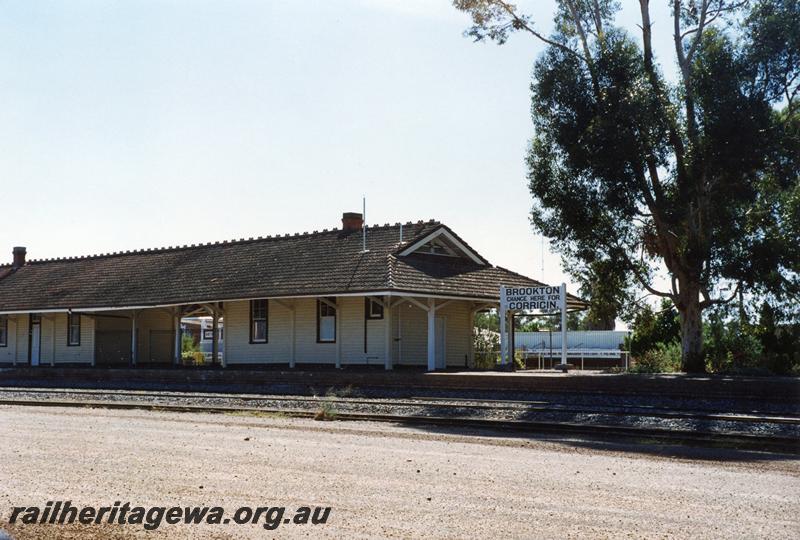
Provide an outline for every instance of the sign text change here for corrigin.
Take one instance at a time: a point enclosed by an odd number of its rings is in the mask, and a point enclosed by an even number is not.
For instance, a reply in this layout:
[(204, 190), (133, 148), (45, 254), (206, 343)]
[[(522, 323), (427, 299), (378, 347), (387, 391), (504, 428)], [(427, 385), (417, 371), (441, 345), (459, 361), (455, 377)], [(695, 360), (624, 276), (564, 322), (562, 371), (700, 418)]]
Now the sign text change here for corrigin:
[(531, 311), (535, 310), (547, 312), (553, 312), (561, 310), (563, 299), (561, 287), (543, 286), (537, 287), (503, 287), (501, 290), (501, 302), (507, 310), (518, 311)]

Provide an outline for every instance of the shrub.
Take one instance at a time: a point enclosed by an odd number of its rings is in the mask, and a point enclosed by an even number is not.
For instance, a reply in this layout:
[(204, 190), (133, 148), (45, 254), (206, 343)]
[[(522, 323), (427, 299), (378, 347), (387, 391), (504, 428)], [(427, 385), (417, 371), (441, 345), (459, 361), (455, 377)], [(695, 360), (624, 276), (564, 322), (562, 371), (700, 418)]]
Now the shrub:
[(733, 373), (744, 374), (768, 372), (763, 362), (763, 346), (748, 324), (743, 326), (738, 321), (726, 321), (724, 311), (718, 310), (710, 313), (704, 328), (704, 348), (706, 360), (706, 366), (709, 371), (717, 373)]
[(488, 329), (476, 327), (473, 334), (474, 350), (474, 363), (473, 367), (477, 369), (494, 369), (499, 359), (499, 333)]
[(754, 336), (746, 333), (738, 332), (734, 330), (726, 333), (719, 342), (713, 340), (706, 343), (706, 364), (708, 371), (716, 373), (747, 374), (768, 373), (769, 371), (763, 361), (761, 342)]
[(194, 338), (191, 335), (184, 333), (181, 338), (181, 349), (182, 353), (190, 353), (194, 352), (199, 351), (199, 344), (195, 342)]
[(784, 375), (800, 375), (800, 323), (797, 316), (772, 307), (765, 301), (761, 307), (758, 324), (754, 332), (763, 346), (763, 365), (774, 373)]
[(203, 365), (205, 362), (205, 356), (202, 352), (198, 351), (192, 352), (184, 352), (181, 357), (184, 365)]
[(639, 358), (649, 351), (655, 351), (660, 345), (676, 343), (680, 341), (680, 325), (677, 311), (671, 302), (665, 299), (661, 304), (660, 312), (654, 312), (649, 306), (645, 306), (637, 313), (631, 326), (632, 334), (625, 340), (624, 348), (631, 352), (632, 356)]
[(520, 351), (515, 351), (514, 358), (514, 362), (515, 368), (519, 370), (524, 369), (527, 367), (524, 360), (523, 361), (522, 352)]
[(666, 373), (677, 372), (681, 370), (681, 348), (679, 343), (673, 342), (668, 344), (660, 344), (638, 356), (632, 363), (629, 372), (634, 373)]
[(336, 419), (336, 412), (333, 406), (330, 402), (323, 401), (318, 409), (314, 415), (314, 420), (321, 421), (330, 421)]

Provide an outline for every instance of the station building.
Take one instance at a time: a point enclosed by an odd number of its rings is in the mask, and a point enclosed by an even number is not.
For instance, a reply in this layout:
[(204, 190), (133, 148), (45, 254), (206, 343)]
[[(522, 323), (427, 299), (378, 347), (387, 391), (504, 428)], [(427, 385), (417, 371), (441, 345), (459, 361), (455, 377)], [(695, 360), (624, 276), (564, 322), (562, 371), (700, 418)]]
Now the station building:
[[(446, 225), (435, 221), (364, 227), (361, 213), (345, 213), (338, 229), (183, 246), (44, 260), (26, 260), (26, 248), (13, 248), (13, 263), (0, 266), (0, 365), (61, 366), (148, 366), (183, 365), (181, 350), (182, 319), (210, 315), (215, 333), (224, 321), (225, 339), (213, 339), (212, 362), (219, 367), (312, 364), (347, 365), (420, 366), (431, 370), (472, 366), (472, 337), (475, 312), (498, 307), (500, 285), (520, 287), (541, 286), (540, 282), (489, 263)], [(570, 295), (569, 307), (583, 308), (583, 302)]]

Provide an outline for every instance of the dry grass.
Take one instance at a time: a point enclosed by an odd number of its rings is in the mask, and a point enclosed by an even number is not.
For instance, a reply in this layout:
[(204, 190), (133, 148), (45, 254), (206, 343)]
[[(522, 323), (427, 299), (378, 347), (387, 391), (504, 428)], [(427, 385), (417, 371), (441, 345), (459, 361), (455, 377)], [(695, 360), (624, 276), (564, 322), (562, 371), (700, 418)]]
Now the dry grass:
[(320, 404), (320, 406), (314, 415), (314, 420), (321, 421), (331, 421), (336, 419), (337, 414), (332, 404), (325, 401)]

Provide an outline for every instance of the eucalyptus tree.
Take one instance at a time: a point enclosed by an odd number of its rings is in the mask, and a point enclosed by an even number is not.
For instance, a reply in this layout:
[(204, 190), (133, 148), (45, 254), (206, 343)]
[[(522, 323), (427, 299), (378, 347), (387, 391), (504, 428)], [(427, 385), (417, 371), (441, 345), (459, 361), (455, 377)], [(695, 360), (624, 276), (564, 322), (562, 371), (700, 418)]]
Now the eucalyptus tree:
[[(703, 371), (702, 310), (736, 297), (743, 286), (779, 297), (797, 297), (800, 254), (798, 170), (800, 158), (798, 88), (800, 84), (800, 10), (797, 0), (671, 0), (669, 21), (651, 19), (650, 0), (639, 0), (636, 27), (624, 28), (618, 23), (620, 7), (614, 0), (557, 0), (553, 33), (541, 33), (533, 18), (503, 0), (454, 0), (455, 7), (470, 14), (474, 24), (465, 33), (475, 39), (504, 43), (513, 32), (523, 33), (547, 45), (534, 64), (531, 88), (534, 132), (527, 156), (529, 186), (534, 199), (531, 221), (571, 267), (588, 273), (587, 284), (617, 284), (622, 295), (642, 286), (650, 294), (672, 300), (680, 316), (683, 369), (692, 372)], [(654, 24), (671, 35), (672, 50), (653, 51)], [(668, 273), (667, 287), (657, 288), (654, 278), (661, 267)], [(676, 77), (665, 77), (665, 67), (675, 66)]]

